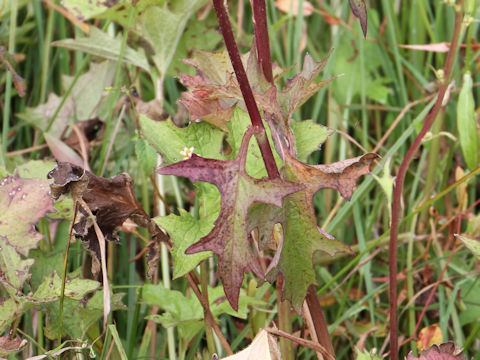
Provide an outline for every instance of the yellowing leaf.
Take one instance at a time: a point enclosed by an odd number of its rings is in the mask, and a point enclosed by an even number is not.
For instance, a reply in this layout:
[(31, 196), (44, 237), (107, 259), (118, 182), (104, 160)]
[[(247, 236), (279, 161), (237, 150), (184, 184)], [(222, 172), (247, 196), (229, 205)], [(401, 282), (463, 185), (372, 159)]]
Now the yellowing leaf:
[(429, 348), (434, 344), (438, 344), (443, 342), (443, 337), (442, 332), (438, 324), (435, 324), (422, 328), (419, 333), (417, 343), (417, 347), (420, 351)]
[(480, 260), (480, 242), (477, 238), (477, 240), (464, 236), (457, 234), (455, 236), (464, 243), (464, 244), (473, 254), (476, 258)]

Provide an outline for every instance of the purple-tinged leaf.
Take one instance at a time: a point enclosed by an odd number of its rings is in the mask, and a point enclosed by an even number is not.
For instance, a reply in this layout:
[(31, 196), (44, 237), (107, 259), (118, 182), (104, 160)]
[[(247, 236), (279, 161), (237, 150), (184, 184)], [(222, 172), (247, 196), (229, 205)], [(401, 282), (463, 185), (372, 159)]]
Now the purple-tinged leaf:
[(245, 272), (253, 271), (259, 278), (264, 278), (263, 272), (250, 247), (248, 239), (247, 224), (248, 213), (251, 206), (256, 202), (260, 202), (276, 206), (281, 206), (283, 197), (304, 189), (303, 185), (277, 178), (272, 180), (253, 178), (247, 174), (245, 167), (248, 145), (253, 132), (251, 127), (244, 136), (237, 157), (231, 160), (223, 161), (203, 158), (194, 154), (190, 159), (164, 167), (158, 170), (159, 174), (181, 176), (189, 178), (192, 182), (203, 181), (211, 183), (217, 186), (221, 195), (220, 213), (211, 232), (199, 241), (188, 248), (186, 253), (191, 254), (203, 251), (212, 251), (217, 255), (219, 260), (218, 271), (224, 287), (227, 298), (234, 309), (238, 310), (238, 296)]
[(464, 355), (463, 350), (456, 345), (452, 342), (446, 342), (448, 343), (436, 344), (426, 350), (421, 350), (419, 357), (415, 357), (411, 352), (407, 357), (406, 360), (466, 360), (466, 356)]
[(359, 177), (368, 173), (371, 164), (378, 156), (374, 154), (367, 154), (360, 157), (346, 160), (327, 165), (307, 165), (291, 157), (287, 157), (286, 170), (286, 177), (290, 180), (307, 185), (305, 189), (283, 199), (283, 216), (277, 219), (277, 222), (282, 223), (284, 234), (283, 242), (278, 246), (277, 253), (269, 268), (268, 280), (272, 282), (280, 272), (284, 277), (283, 295), (290, 303), (299, 314), (309, 286), (316, 283), (315, 274), (313, 268), (312, 256), (317, 251), (322, 251), (332, 256), (339, 252), (351, 252), (349, 247), (317, 227), (317, 223), (313, 206), (313, 197), (317, 191), (323, 188), (329, 188), (336, 189), (346, 200), (351, 197), (356, 181)]

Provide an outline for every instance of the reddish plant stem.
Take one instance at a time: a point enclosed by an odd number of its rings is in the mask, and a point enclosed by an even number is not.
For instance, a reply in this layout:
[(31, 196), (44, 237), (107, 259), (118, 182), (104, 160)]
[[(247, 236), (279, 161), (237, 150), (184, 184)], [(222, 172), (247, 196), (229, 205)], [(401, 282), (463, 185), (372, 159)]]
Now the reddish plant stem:
[(253, 126), (263, 131), (255, 135), (257, 141), (262, 155), (269, 178), (273, 179), (280, 177), (273, 155), (258, 108), (243, 65), (237, 45), (234, 38), (233, 32), (224, 0), (213, 0), (213, 3), (219, 23), (220, 27), (235, 74), (238, 82)]
[(266, 11), (265, 0), (252, 0), (255, 36), (258, 59), (264, 75), (268, 82), (273, 83), (272, 63), (271, 59), (269, 43), (268, 27), (267, 20)]
[[(455, 19), (455, 25), (450, 48), (448, 53), (444, 70), (444, 81), (440, 84), (436, 101), (431, 111), (428, 115), (420, 132), (408, 150), (401, 164), (396, 178), (393, 196), (392, 211), (392, 218), (390, 238), (390, 259), (389, 268), (390, 290), (389, 308), (390, 312), (390, 350), (391, 360), (398, 360), (398, 332), (397, 309), (397, 245), (398, 229), (400, 221), (400, 205), (403, 192), (404, 180), (409, 164), (420, 145), (423, 138), (432, 125), (441, 107), (448, 85), (461, 28), (463, 15), (463, 11), (457, 11)], [(459, 5), (463, 10), (463, 0), (461, 0)]]
[(307, 304), (310, 311), (311, 316), (312, 320), (318, 340), (318, 343), (324, 348), (325, 348), (329, 355), (335, 358), (335, 354), (334, 350), (328, 330), (327, 324), (323, 314), (319, 300), (314, 286), (312, 284), (308, 289), (306, 299)]

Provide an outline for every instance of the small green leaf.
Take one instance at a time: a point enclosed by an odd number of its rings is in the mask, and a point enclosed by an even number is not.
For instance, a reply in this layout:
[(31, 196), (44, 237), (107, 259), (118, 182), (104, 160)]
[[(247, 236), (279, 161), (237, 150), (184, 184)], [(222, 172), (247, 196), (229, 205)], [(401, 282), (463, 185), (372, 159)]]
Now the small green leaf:
[(393, 195), (393, 190), (395, 179), (395, 177), (391, 176), (391, 164), (392, 158), (388, 157), (385, 161), (383, 171), (383, 175), (380, 177), (372, 173), (371, 175), (378, 183), (381, 187), (385, 194), (387, 199), (387, 205), (389, 213), (389, 218), (391, 221), (391, 206)]
[(29, 271), (34, 262), (34, 259), (28, 259), (22, 260), (20, 256), (17, 252), (14, 246), (13, 246), (7, 241), (8, 237), (0, 236), (0, 282), (11, 295), (15, 295), (17, 292), (21, 292), (25, 281), (29, 279), (31, 275)]
[(476, 258), (480, 260), (480, 241), (464, 236), (457, 234), (455, 236), (464, 243), (464, 244), (473, 254)]
[[(62, 280), (58, 275), (55, 269), (50, 275), (46, 276), (36, 291), (30, 299), (35, 302), (50, 302), (56, 300), (61, 296)], [(65, 297), (74, 300), (82, 300), (87, 294), (99, 289), (100, 283), (94, 280), (75, 278), (71, 278), (67, 276), (64, 293)]]
[(179, 209), (180, 216), (172, 214), (164, 217), (158, 217), (154, 219), (157, 224), (168, 232), (174, 245), (172, 251), (174, 262), (174, 279), (183, 276), (192, 270), (203, 260), (211, 256), (211, 252), (205, 252), (189, 255), (185, 254), (186, 249), (191, 245), (199, 240), (210, 232), (213, 227), (214, 221), (218, 215), (218, 212), (209, 214), (208, 217), (197, 220), (193, 216), (183, 209)]
[(0, 333), (2, 333), (9, 328), (12, 322), (22, 314), (22, 304), (17, 302), (13, 298), (9, 297), (0, 302)]
[(221, 154), (224, 133), (220, 130), (209, 124), (204, 122), (196, 123), (192, 123), (185, 128), (179, 128), (172, 123), (170, 119), (166, 121), (156, 122), (141, 114), (140, 119), (142, 133), (148, 141), (163, 157), (164, 163), (170, 163), (183, 160), (183, 156), (181, 152), (192, 147), (194, 153), (203, 157), (220, 159), (225, 158)]
[(79, 19), (83, 21), (87, 20), (103, 13), (113, 6), (112, 4), (116, 5), (119, 1), (95, 1), (73, 0), (63, 0), (62, 5), (66, 8), (75, 16)]
[(41, 160), (31, 160), (23, 164), (17, 166), (16, 171), (19, 176), (23, 178), (38, 178), (43, 180), (47, 179), (47, 175), (55, 166), (55, 162), (51, 161)]
[(478, 135), (476, 123), (474, 99), (472, 89), (473, 84), (470, 72), (463, 75), (463, 84), (459, 95), (459, 99), (457, 109), (457, 127), (459, 135), (459, 141), (464, 159), (469, 170), (473, 171), (478, 165), (479, 160)]
[(334, 130), (316, 123), (312, 119), (299, 122), (292, 122), (291, 127), (294, 133), (297, 152), (297, 159), (304, 162), (306, 161), (308, 156), (315, 150), (319, 150), (321, 145), (325, 142), (327, 138), (335, 132)]
[(383, 359), (377, 356), (375, 351), (372, 350), (372, 351), (363, 350), (363, 351), (358, 348), (356, 348), (356, 360), (381, 360)]
[(138, 162), (140, 165), (143, 171), (146, 175), (151, 175), (156, 167), (158, 155), (154, 148), (144, 139), (138, 139), (135, 144), (135, 150), (137, 157)]
[(30, 282), (32, 288), (37, 289), (47, 276), (49, 276), (54, 270), (58, 273), (62, 273), (64, 256), (64, 253), (59, 251), (53, 252), (45, 252), (39, 249), (35, 249), (30, 251), (30, 257), (35, 259), (35, 262), (31, 268), (31, 272), (32, 276)]
[[(53, 340), (58, 338), (58, 329), (60, 325), (60, 321), (62, 321), (62, 327), (64, 330), (64, 334), (68, 334), (69, 337), (78, 339), (83, 338), (86, 332), (93, 326), (97, 326), (96, 324), (103, 315), (103, 291), (96, 291), (91, 298), (81, 301), (73, 300), (69, 298), (65, 298), (64, 305), (63, 318), (59, 320), (58, 302), (49, 303), (45, 306), (48, 311), (48, 324), (45, 328), (45, 334), (48, 338)], [(126, 308), (120, 301), (124, 294), (120, 293), (116, 293), (111, 297), (112, 311)]]

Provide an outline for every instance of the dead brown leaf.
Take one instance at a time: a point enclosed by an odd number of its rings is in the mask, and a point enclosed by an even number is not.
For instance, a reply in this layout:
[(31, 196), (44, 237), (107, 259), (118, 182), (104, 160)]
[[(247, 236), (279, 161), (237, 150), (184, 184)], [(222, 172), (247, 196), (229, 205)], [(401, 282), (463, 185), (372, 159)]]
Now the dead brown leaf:
[(0, 337), (0, 356), (8, 356), (8, 355), (18, 351), (26, 345), (27, 345), (28, 341), (24, 339), (23, 340), (18, 337), (14, 337), (12, 338), (8, 333)]
[[(60, 195), (71, 192), (75, 203), (81, 198), (96, 217), (96, 221), (106, 240), (118, 242), (119, 238), (115, 233), (116, 229), (121, 226), (126, 219), (130, 218), (137, 224), (147, 228), (153, 240), (153, 244), (149, 248), (148, 264), (149, 268), (147, 275), (152, 277), (157, 268), (159, 242), (168, 240), (158, 227), (143, 209), (135, 197), (131, 176), (125, 173), (109, 178), (99, 177), (84, 169), (69, 163), (59, 162), (54, 169), (47, 176), (54, 179), (51, 189), (54, 199), (58, 199)], [(73, 226), (74, 235), (82, 239), (85, 248), (93, 254), (92, 271), (96, 275), (100, 269), (99, 264), (100, 252), (99, 243), (92, 223), (86, 211), (81, 207), (75, 205), (78, 213)]]

